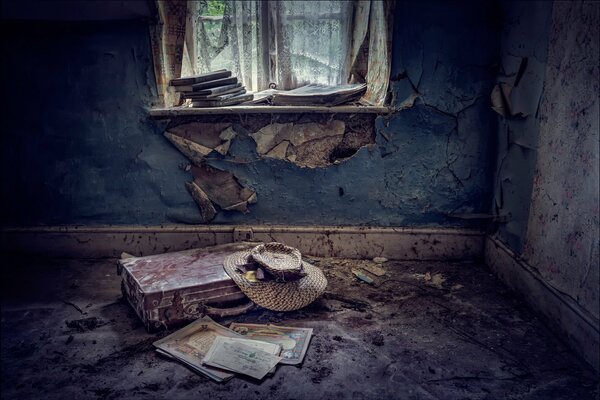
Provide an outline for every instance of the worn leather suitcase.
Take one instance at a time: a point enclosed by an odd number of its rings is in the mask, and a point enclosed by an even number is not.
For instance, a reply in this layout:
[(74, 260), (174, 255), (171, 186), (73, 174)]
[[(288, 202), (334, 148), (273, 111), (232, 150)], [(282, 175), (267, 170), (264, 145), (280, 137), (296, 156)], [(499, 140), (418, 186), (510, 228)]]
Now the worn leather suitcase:
[[(142, 320), (147, 330), (152, 331), (175, 327), (194, 320), (204, 314), (211, 305), (230, 306), (231, 314), (242, 312), (250, 307), (253, 303), (245, 302), (239, 303), (246, 298), (239, 288), (225, 272), (223, 268), (223, 260), (232, 253), (254, 247), (256, 243), (240, 242), (198, 249), (140, 257), (132, 257), (119, 260), (117, 271), (122, 277), (122, 293)], [(227, 315), (226, 310), (222, 315)]]

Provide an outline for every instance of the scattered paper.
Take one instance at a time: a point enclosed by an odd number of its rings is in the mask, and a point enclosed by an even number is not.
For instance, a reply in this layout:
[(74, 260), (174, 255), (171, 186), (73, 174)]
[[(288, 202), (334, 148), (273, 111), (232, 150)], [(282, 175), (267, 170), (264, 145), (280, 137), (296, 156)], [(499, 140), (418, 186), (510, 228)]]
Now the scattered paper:
[(212, 367), (202, 365), (202, 361), (211, 347), (216, 338), (222, 336), (235, 338), (240, 335), (216, 323), (206, 316), (199, 319), (180, 330), (154, 343), (154, 345), (159, 353), (166, 355), (181, 362), (208, 377), (218, 382), (224, 381), (234, 377), (232, 373), (216, 369)]
[(282, 358), (275, 354), (280, 351), (280, 346), (276, 344), (250, 340), (238, 340), (222, 337), (217, 337), (214, 341), (203, 361), (204, 364), (215, 367), (247, 375), (257, 379), (261, 379), (275, 367)]
[(301, 364), (306, 353), (312, 334), (312, 328), (285, 327), (281, 326), (240, 323), (232, 323), (229, 328), (249, 339), (262, 341), (277, 344), (281, 346), (281, 351), (280, 356), (282, 357), (281, 364), (289, 364), (294, 365)]
[(216, 342), (237, 343), (242, 344), (268, 353), (274, 355), (279, 355), (281, 349), (281, 345), (276, 343), (271, 343), (263, 341), (244, 338), (237, 338), (223, 337), (217, 336), (213, 344), (206, 354), (205, 359), (210, 359), (214, 353)]

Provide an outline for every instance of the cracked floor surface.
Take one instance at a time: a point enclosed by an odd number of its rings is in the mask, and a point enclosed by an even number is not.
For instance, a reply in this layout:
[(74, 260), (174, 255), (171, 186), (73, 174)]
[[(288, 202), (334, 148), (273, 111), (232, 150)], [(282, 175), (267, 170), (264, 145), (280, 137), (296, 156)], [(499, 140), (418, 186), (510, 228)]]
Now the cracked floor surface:
[(152, 342), (165, 334), (149, 334), (121, 296), (114, 260), (12, 260), (2, 272), (1, 348), (2, 398), (91, 399), (169, 398), (176, 399), (445, 399), (595, 399), (598, 395), (597, 376), (572, 354), (558, 338), (481, 264), (472, 262), (387, 262), (382, 266), (388, 273), (370, 285), (357, 281), (350, 271), (371, 262), (356, 260), (310, 258), (315, 264), (321, 266), (329, 280), (327, 294), (305, 309), (288, 313), (277, 313), (263, 310), (219, 321), (224, 324), (240, 321), (314, 327), (315, 333), (302, 367), (280, 366), (275, 375), (260, 382), (236, 378), (224, 384), (217, 384), (174, 362), (162, 358), (153, 351)]

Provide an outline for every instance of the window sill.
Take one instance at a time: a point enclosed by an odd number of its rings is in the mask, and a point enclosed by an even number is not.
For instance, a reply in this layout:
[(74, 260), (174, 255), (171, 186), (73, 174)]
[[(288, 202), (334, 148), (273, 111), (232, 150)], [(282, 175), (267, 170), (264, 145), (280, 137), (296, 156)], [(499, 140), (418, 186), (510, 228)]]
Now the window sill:
[(258, 114), (263, 113), (267, 114), (284, 113), (355, 113), (386, 114), (392, 112), (392, 108), (377, 106), (358, 106), (354, 105), (346, 106), (335, 106), (331, 107), (325, 106), (281, 106), (259, 105), (236, 106), (208, 108), (191, 108), (187, 107), (161, 108), (151, 109), (149, 112), (150, 116), (158, 119), (185, 116), (216, 115), (239, 114)]

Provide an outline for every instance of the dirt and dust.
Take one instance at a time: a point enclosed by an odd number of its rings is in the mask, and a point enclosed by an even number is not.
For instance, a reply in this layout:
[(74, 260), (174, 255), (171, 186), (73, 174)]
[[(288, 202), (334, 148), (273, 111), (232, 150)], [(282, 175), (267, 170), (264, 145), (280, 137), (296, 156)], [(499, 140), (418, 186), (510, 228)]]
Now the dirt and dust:
[[(311, 257), (311, 262), (322, 268), (329, 282), (326, 294), (304, 309), (286, 313), (259, 310), (240, 316), (219, 320), (224, 326), (234, 321), (313, 327), (314, 335), (302, 366), (279, 366), (275, 375), (259, 382), (239, 377), (224, 384), (217, 384), (154, 352), (151, 343), (168, 333), (148, 334), (129, 305), (120, 298), (119, 279), (114, 273), (114, 261), (49, 260), (43, 261), (16, 261), (15, 270), (23, 271), (24, 276), (2, 273), (2, 398), (88, 399), (128, 399), (139, 398), (212, 399), (485, 399), (508, 398), (531, 399), (594, 399), (598, 395), (596, 376), (579, 360), (513, 295), (481, 264), (469, 262), (379, 262)], [(361, 269), (366, 275), (371, 264), (386, 271), (381, 276), (370, 274), (374, 284), (363, 283), (352, 274), (351, 269)], [(85, 306), (85, 315), (74, 307), (70, 303)]]

